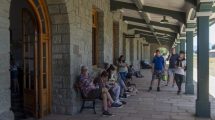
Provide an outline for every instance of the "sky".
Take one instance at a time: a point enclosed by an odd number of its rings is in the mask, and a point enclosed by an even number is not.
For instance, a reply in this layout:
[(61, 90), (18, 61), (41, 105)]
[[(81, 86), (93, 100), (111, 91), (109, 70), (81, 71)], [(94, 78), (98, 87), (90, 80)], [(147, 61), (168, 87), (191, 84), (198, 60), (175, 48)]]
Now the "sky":
[[(213, 44), (214, 46), (215, 42), (215, 25), (214, 23), (211, 27), (210, 25), (209, 33), (210, 31), (209, 36), (210, 34), (209, 39), (209, 47), (211, 48)], [(194, 50), (197, 50), (197, 36), (195, 36), (194, 39)]]

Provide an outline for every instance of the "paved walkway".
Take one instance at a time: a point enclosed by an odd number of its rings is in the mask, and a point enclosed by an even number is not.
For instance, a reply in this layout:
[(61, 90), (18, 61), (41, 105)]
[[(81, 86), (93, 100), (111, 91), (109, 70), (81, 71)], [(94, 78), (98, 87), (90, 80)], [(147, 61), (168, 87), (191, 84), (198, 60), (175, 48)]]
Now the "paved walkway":
[[(211, 97), (211, 103), (212, 111), (211, 109), (212, 115), (212, 119), (207, 119), (195, 118), (194, 114), (195, 112), (195, 102), (196, 98), (195, 96), (185, 95), (184, 94), (178, 95), (176, 93), (177, 90), (176, 85), (174, 88), (170, 86), (165, 87), (163, 82), (161, 89), (161, 93), (156, 91), (156, 86), (154, 86), (154, 88), (152, 92), (147, 92), (151, 75), (150, 71), (146, 70), (143, 71), (145, 77), (141, 79), (136, 79), (134, 80), (138, 87), (139, 91), (138, 95), (134, 96), (130, 96), (126, 101), (127, 101), (127, 105), (126, 105), (122, 108), (113, 108), (112, 107), (111, 112), (117, 115), (109, 117), (105, 116), (102, 116), (100, 110), (97, 110), (98, 113), (96, 115), (92, 114), (92, 110), (87, 110), (80, 114), (79, 114), (72, 116), (51, 115), (46, 118), (42, 119), (45, 120), (215, 120), (215, 99)], [(97, 108), (101, 108), (99, 104)]]

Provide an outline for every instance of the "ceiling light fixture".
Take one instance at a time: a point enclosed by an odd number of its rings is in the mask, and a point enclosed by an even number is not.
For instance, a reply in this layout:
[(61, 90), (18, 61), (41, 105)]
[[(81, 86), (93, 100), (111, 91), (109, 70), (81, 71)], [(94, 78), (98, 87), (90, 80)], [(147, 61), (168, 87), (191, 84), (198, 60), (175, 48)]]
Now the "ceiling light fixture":
[(126, 12), (122, 9), (120, 9), (120, 12), (122, 13)]
[(128, 24), (128, 21), (127, 20), (123, 21), (127, 24)]
[(166, 18), (166, 16), (163, 16), (163, 19), (159, 22), (162, 24), (167, 24), (169, 22)]
[(140, 10), (137, 12), (141, 13), (144, 11)]

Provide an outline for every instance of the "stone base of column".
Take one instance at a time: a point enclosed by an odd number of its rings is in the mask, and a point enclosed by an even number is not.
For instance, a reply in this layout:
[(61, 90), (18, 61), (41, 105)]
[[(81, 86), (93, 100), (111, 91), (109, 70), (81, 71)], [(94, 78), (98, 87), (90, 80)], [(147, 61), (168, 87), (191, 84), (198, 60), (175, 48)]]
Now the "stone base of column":
[(210, 118), (211, 117), (210, 114), (211, 116), (210, 107), (210, 102), (209, 101), (201, 100), (196, 100), (196, 116), (199, 117), (206, 118)]
[(0, 114), (0, 120), (14, 120), (14, 115), (12, 111), (7, 111)]
[(184, 75), (183, 82), (184, 83), (186, 83), (186, 75)]
[(190, 95), (194, 95), (194, 84), (192, 83), (188, 84), (185, 84), (185, 94)]

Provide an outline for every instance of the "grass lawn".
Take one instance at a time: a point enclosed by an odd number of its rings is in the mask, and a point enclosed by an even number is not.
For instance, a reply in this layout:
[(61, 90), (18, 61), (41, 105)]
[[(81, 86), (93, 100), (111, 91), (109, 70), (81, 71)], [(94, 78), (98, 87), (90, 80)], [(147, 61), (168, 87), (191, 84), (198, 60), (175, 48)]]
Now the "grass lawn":
[[(209, 58), (209, 69), (210, 75), (215, 77), (215, 58)], [(198, 57), (194, 56), (194, 67), (197, 68), (197, 58)]]

